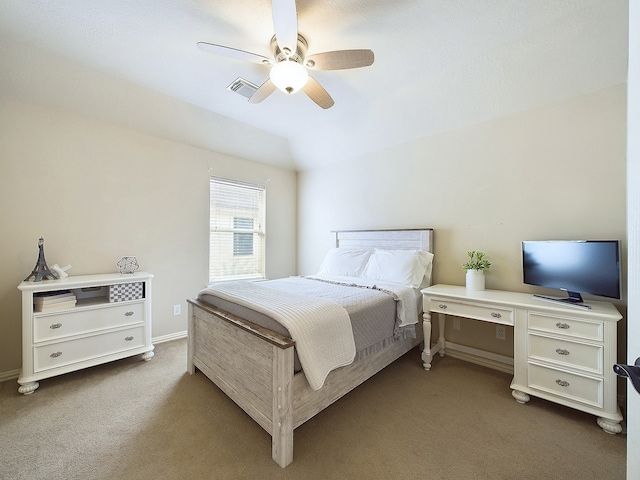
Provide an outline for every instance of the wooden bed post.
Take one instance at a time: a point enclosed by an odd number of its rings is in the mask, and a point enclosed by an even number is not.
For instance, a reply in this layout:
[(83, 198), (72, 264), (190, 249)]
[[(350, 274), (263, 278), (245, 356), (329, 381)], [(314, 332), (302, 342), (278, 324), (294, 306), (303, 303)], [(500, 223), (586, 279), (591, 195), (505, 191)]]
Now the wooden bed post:
[(273, 346), (273, 405), (272, 428), (272, 457), (277, 464), (283, 468), (289, 465), (293, 460), (293, 386), (294, 362), (294, 350), (292, 346), (285, 349)]

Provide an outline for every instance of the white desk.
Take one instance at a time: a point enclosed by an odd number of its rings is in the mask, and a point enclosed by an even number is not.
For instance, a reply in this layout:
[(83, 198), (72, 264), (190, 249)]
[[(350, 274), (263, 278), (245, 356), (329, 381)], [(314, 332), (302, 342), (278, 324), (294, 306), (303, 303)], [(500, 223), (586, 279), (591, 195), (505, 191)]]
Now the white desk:
[[(494, 290), (468, 291), (464, 286), (435, 285), (422, 290), (424, 303), (425, 348), (422, 356), (427, 370), (431, 365), (431, 355), (437, 351), (442, 357), (445, 353), (444, 323), (446, 314), (514, 327), (514, 377), (511, 385), (513, 398), (524, 405), (532, 395), (598, 416), (598, 425), (606, 432), (613, 434), (623, 431), (620, 423), (623, 418), (617, 404), (617, 380), (612, 368), (616, 362), (617, 350), (617, 321), (622, 318), (615, 306), (607, 302), (585, 302), (593, 308), (585, 309), (538, 300), (530, 294)], [(428, 349), (430, 338), (431, 312), (439, 314), (440, 335), (435, 345)]]

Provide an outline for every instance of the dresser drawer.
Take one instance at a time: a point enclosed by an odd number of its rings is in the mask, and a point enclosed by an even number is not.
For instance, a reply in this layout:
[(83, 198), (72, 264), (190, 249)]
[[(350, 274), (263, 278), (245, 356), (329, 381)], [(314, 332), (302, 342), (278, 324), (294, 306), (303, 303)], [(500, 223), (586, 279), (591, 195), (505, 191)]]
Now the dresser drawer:
[(551, 362), (558, 365), (569, 366), (591, 373), (599, 374), (603, 374), (603, 363), (604, 347), (601, 345), (596, 345), (580, 343), (530, 333), (528, 336), (528, 355), (530, 359), (536, 359)]
[(603, 394), (604, 380), (601, 378), (593, 378), (570, 373), (539, 365), (530, 363), (528, 366), (529, 387), (543, 392), (550, 393), (571, 400), (599, 408), (603, 408)]
[(97, 331), (107, 328), (123, 326), (144, 322), (144, 303), (134, 303), (123, 305), (114, 306), (110, 304), (104, 307), (91, 309), (78, 309), (74, 311), (67, 311), (58, 314), (34, 315), (34, 342), (37, 342)]
[(437, 312), (449, 315), (458, 316), (508, 325), (514, 325), (514, 310), (500, 306), (496, 307), (486, 305), (480, 305), (471, 303), (451, 301), (444, 298), (430, 297), (430, 308), (432, 312)]
[(140, 326), (117, 331), (99, 334), (87, 337), (70, 340), (34, 347), (34, 373), (87, 360), (145, 346), (145, 326)]
[(592, 322), (566, 316), (548, 315), (535, 312), (530, 312), (528, 316), (528, 329), (533, 330), (589, 340), (598, 341), (603, 341), (604, 323), (599, 321)]

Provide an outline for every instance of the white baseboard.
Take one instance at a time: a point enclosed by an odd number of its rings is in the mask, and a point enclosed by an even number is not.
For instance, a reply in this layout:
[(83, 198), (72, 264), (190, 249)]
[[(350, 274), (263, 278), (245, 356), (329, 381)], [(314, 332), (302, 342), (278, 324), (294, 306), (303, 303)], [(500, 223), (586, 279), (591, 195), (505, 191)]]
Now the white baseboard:
[(512, 357), (505, 356), (470, 347), (449, 342), (445, 342), (445, 355), (456, 358), (513, 375), (514, 371), (514, 361)]
[(162, 336), (152, 338), (152, 343), (155, 344), (166, 342), (178, 339), (186, 338), (189, 331), (185, 330), (183, 331), (174, 333)]
[(18, 369), (16, 370), (4, 372), (0, 372), (0, 382), (2, 382), (10, 380), (17, 380), (20, 374), (21, 371), (22, 370)]

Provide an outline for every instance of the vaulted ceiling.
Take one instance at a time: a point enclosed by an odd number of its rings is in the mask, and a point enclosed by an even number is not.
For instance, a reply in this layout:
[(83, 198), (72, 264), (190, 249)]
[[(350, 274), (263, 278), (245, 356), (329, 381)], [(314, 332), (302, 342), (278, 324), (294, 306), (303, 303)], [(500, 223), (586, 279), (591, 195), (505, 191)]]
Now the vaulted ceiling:
[[(46, 96), (58, 95), (58, 102), (83, 103), (87, 112), (171, 138), (276, 165), (303, 170), (359, 156), (430, 135), (549, 104), (626, 82), (628, 5), (626, 0), (297, 0), (298, 30), (309, 40), (308, 54), (343, 49), (372, 49), (376, 62), (367, 68), (312, 73), (336, 101), (333, 107), (324, 111), (302, 93), (290, 95), (277, 91), (257, 106), (225, 88), (239, 76), (259, 86), (268, 77), (269, 67), (208, 54), (195, 47), (198, 41), (220, 44), (271, 57), (269, 42), (274, 33), (270, 0), (1, 0), (0, 11), (0, 92), (42, 100)], [(145, 96), (173, 106), (165, 122), (157, 119), (170, 110), (149, 106), (141, 98)]]

